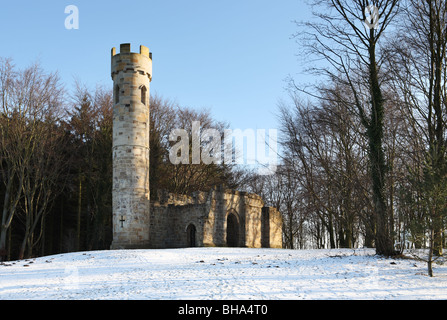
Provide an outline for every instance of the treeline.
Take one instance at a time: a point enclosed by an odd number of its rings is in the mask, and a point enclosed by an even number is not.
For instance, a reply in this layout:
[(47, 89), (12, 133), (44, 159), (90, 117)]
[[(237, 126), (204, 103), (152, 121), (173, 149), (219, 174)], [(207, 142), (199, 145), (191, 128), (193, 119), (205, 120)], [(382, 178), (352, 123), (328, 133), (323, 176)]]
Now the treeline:
[[(332, 248), (375, 247), (378, 254), (396, 255), (406, 246), (429, 249), (429, 262), (435, 256), (441, 256), (446, 243), (447, 207), (447, 56), (447, 1), (393, 0), (369, 1), (355, 0), (319, 1), (313, 1), (314, 21), (298, 23), (297, 41), (302, 49), (300, 56), (311, 63), (309, 70), (322, 80), (313, 86), (305, 86), (290, 79), (290, 99), (280, 103), (278, 112), (282, 161), (274, 175), (260, 176), (231, 165), (215, 164), (207, 165), (171, 164), (169, 160), (169, 135), (174, 128), (191, 129), (192, 121), (200, 121), (201, 129), (214, 128), (222, 132), (229, 124), (216, 121), (208, 111), (197, 111), (158, 97), (151, 97), (150, 186), (152, 195), (159, 189), (186, 194), (196, 190), (207, 190), (220, 184), (260, 194), (268, 204), (279, 208), (283, 215), (284, 246), (288, 248)], [(56, 74), (46, 73), (36, 65), (24, 70), (17, 70), (8, 59), (0, 60), (0, 177), (0, 207), (1, 211), (0, 254), (8, 259), (76, 250), (107, 249), (111, 242), (112, 134), (112, 91), (101, 88), (89, 89), (77, 84), (70, 99)]]
[(302, 49), (301, 56), (312, 63), (308, 70), (321, 79), (318, 84), (307, 87), (290, 79), (290, 99), (281, 103), (278, 113), (281, 125), (283, 156), (283, 164), (275, 176), (259, 177), (253, 188), (282, 210), (285, 221), (285, 245), (290, 248), (376, 247), (377, 253), (388, 255), (398, 254), (403, 247), (429, 248), (430, 255), (441, 255), (446, 243), (447, 179), (446, 135), (447, 117), (447, 2), (438, 0), (426, 1), (413, 0), (403, 1), (391, 0), (366, 2), (376, 7), (365, 8), (365, 1), (349, 1), (313, 1), (313, 11), (316, 19), (311, 22), (299, 22), (296, 38)]
[[(1, 99), (0, 122), (0, 208), (1, 212), (0, 253), (3, 259), (13, 259), (81, 250), (108, 249), (112, 240), (112, 141), (113, 117), (112, 90), (101, 88), (90, 89), (77, 82), (69, 95), (56, 73), (47, 73), (37, 64), (22, 70), (15, 67), (11, 59), (0, 59), (0, 95)], [(186, 194), (196, 190), (208, 190), (215, 186), (223, 184), (236, 188), (239, 174), (229, 165), (172, 165), (169, 161), (169, 134), (173, 128), (191, 129), (191, 121), (200, 121), (202, 128), (214, 128), (223, 131), (229, 125), (215, 121), (208, 110), (198, 111), (178, 105), (159, 97), (151, 97), (150, 168), (150, 185), (152, 195), (159, 189)]]

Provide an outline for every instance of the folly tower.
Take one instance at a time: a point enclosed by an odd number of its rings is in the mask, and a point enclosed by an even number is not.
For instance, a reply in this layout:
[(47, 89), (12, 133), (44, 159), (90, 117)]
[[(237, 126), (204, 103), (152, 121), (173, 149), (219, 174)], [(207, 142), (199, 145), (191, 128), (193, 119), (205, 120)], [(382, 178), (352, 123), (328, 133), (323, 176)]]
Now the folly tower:
[(120, 53), (116, 53), (116, 48), (112, 48), (111, 57), (111, 75), (113, 82), (113, 187), (112, 193), (113, 203), (113, 241), (110, 249), (145, 248), (149, 246), (150, 207), (149, 176), (149, 89), (152, 76), (152, 55), (147, 47), (140, 45), (140, 53), (131, 52), (130, 44), (120, 44)]

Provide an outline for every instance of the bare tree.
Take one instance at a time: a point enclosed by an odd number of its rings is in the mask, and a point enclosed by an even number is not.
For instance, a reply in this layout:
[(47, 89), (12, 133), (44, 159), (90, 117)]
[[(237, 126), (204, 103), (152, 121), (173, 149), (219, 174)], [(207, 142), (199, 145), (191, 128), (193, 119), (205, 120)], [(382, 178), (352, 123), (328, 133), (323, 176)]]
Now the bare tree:
[[(214, 120), (209, 110), (196, 110), (191, 108), (161, 104), (153, 111), (153, 120), (159, 120), (158, 124), (162, 130), (155, 128), (159, 140), (160, 146), (164, 155), (162, 162), (158, 169), (163, 173), (155, 184), (154, 188), (168, 190), (171, 192), (182, 194), (189, 194), (195, 190), (207, 191), (213, 187), (219, 185), (227, 184), (232, 181), (231, 177), (232, 166), (222, 163), (215, 163), (205, 164), (203, 160), (203, 155), (209, 142), (201, 137), (201, 131), (207, 129), (215, 129), (220, 134), (219, 139), (223, 142), (224, 130), (228, 128), (228, 124)], [(182, 150), (187, 153), (188, 159), (187, 163), (174, 164), (170, 162), (168, 155), (172, 146), (178, 141), (169, 141), (169, 136), (173, 129), (181, 129), (186, 130), (189, 138), (189, 150)], [(173, 113), (169, 116), (164, 114), (165, 111)], [(195, 154), (197, 150), (201, 153), (199, 155)], [(235, 187), (230, 185), (227, 187)], [(156, 141), (153, 142), (157, 145)]]
[[(318, 101), (318, 105), (303, 103), (294, 95), (292, 107), (287, 104), (280, 107), (280, 116), (282, 137), (281, 142), (284, 148), (284, 161), (292, 171), (292, 177), (297, 183), (293, 188), (298, 190), (300, 202), (298, 206), (300, 210), (310, 212), (315, 216), (311, 219), (307, 219), (310, 227), (314, 229), (315, 240), (320, 248), (326, 233), (330, 247), (353, 247), (359, 240), (359, 235), (362, 230), (367, 229), (366, 234), (371, 234), (371, 226), (366, 224), (364, 216), (371, 211), (368, 205), (370, 199), (367, 192), (369, 184), (366, 178), (367, 170), (365, 140), (358, 128), (359, 121), (339, 99), (335, 103), (326, 89), (326, 99)], [(338, 96), (343, 96), (342, 89), (339, 85), (334, 92), (338, 92)], [(362, 241), (367, 241), (367, 235)], [(361, 227), (362, 224), (368, 227)]]
[(60, 185), (61, 181), (60, 177), (66, 168), (64, 155), (60, 154), (63, 136), (60, 130), (54, 124), (42, 123), (38, 134), (36, 131), (36, 146), (34, 150), (32, 158), (27, 167), (24, 182), (22, 188), (23, 198), (20, 204), (20, 210), (17, 217), (23, 222), (25, 232), (19, 254), (19, 259), (31, 257), (33, 249), (40, 241), (44, 230), (44, 220), (50, 209), (52, 204), (52, 200), (57, 196), (62, 189)]
[(0, 124), (1, 138), (1, 173), (6, 190), (3, 204), (2, 219), (2, 224), (0, 232), (0, 250), (5, 253), (6, 233), (11, 224), (13, 218), (19, 208), (24, 210), (25, 234), (23, 249), (27, 242), (32, 248), (32, 236), (36, 227), (40, 222), (46, 210), (52, 191), (48, 184), (54, 183), (54, 176), (48, 172), (56, 168), (51, 163), (47, 162), (49, 153), (54, 151), (54, 145), (48, 150), (46, 143), (53, 139), (48, 135), (53, 132), (50, 128), (56, 124), (61, 108), (62, 89), (56, 73), (45, 74), (37, 63), (24, 70), (16, 71), (8, 61), (3, 61), (0, 71), (1, 89), (3, 98), (1, 114), (2, 120)]
[(298, 35), (310, 54), (321, 58), (328, 64), (321, 68), (311, 68), (319, 74), (325, 74), (333, 83), (341, 83), (350, 88), (352, 100), (343, 102), (351, 105), (365, 129), (368, 140), (368, 149), (375, 227), (375, 244), (377, 254), (390, 255), (395, 255), (392, 237), (392, 215), (386, 203), (386, 181), (387, 165), (383, 146), (385, 102), (382, 91), (381, 74), (380, 40), (398, 11), (399, 0), (375, 0), (371, 1), (357, 0), (350, 1), (344, 0), (319, 0), (313, 2), (314, 14), (320, 21), (300, 24), (309, 30)]
[(20, 167), (17, 163), (18, 154), (17, 145), (13, 140), (21, 138), (20, 129), (20, 124), (18, 120), (13, 117), (13, 90), (16, 73), (11, 60), (7, 59), (0, 59), (0, 80), (1, 100), (0, 129), (0, 146), (1, 148), (0, 165), (2, 181), (5, 187), (0, 228), (0, 259), (4, 259), (6, 255), (6, 237), (16, 210), (19, 201), (21, 196), (21, 188), (14, 187), (17, 180), (19, 184), (23, 181), (24, 177), (23, 167)]
[(446, 54), (447, 44), (447, 2), (438, 0), (426, 1), (407, 0), (404, 13), (405, 18), (400, 31), (389, 49), (389, 69), (392, 73), (396, 91), (400, 94), (407, 109), (407, 115), (417, 135), (413, 136), (415, 140), (420, 140), (418, 149), (416, 151), (419, 158), (419, 170), (412, 170), (412, 185), (414, 189), (419, 189), (421, 197), (419, 203), (423, 203), (428, 228), (429, 248), (429, 274), (432, 275), (431, 266), (431, 255), (442, 256), (444, 219), (446, 215), (445, 200), (447, 189), (446, 140), (447, 84), (447, 58)]

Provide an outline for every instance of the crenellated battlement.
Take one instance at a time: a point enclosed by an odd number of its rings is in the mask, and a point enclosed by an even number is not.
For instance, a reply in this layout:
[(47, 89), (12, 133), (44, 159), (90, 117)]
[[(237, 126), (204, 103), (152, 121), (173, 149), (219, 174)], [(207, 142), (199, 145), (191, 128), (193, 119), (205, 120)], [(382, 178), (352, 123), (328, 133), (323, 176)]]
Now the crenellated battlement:
[(140, 52), (138, 53), (131, 52), (131, 47), (130, 43), (125, 43), (120, 45), (120, 53), (117, 53), (115, 46), (111, 50), (111, 76), (114, 81), (114, 76), (121, 72), (125, 72), (139, 73), (148, 77), (150, 82), (152, 79), (152, 54), (147, 46), (140, 45)]
[[(129, 53), (133, 53), (131, 51), (131, 44), (129, 43), (123, 43), (125, 44), (120, 44), (120, 53), (117, 53), (116, 51), (116, 47), (113, 47), (111, 50), (111, 57), (113, 57), (116, 55)], [(141, 45), (140, 46), (139, 54), (147, 57), (152, 60), (152, 54), (149, 49), (145, 46)]]

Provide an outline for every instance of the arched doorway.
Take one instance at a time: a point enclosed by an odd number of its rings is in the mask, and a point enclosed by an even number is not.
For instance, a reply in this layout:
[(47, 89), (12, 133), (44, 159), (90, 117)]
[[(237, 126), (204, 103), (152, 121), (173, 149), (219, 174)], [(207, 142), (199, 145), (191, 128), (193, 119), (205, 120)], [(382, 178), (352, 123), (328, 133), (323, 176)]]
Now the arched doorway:
[(226, 234), (227, 246), (230, 247), (238, 247), (239, 245), (239, 225), (238, 220), (235, 214), (231, 213), (229, 213), (227, 217), (227, 225)]
[(190, 224), (187, 228), (187, 243), (188, 247), (195, 247), (197, 246), (196, 237), (196, 227), (192, 224)]

